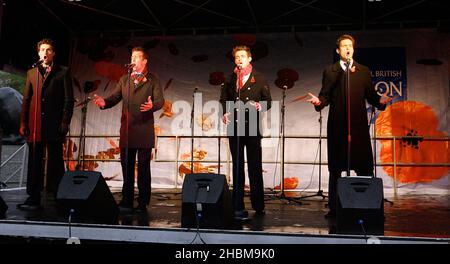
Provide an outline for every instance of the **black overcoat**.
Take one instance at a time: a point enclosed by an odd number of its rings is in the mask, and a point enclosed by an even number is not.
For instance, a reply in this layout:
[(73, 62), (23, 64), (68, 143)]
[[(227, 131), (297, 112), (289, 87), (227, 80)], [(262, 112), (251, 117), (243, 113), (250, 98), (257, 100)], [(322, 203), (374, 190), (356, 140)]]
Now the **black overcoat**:
[[(338, 62), (325, 69), (323, 73), (322, 86), (319, 96), (322, 105), (314, 107), (318, 111), (328, 105), (330, 106), (328, 118), (327, 129), (328, 165), (330, 171), (347, 171), (348, 144), (347, 136), (348, 127), (346, 85), (346, 74)], [(354, 62), (355, 71), (350, 73), (350, 102), (351, 148), (350, 170), (359, 170), (369, 172), (373, 170), (373, 158), (370, 139), (366, 105), (366, 101), (379, 109), (384, 110), (385, 106), (379, 103), (380, 97), (375, 90), (373, 86), (369, 69), (365, 66)]]
[(30, 133), (27, 138), (27, 142), (42, 141), (62, 141), (66, 135), (61, 135), (61, 126), (70, 124), (73, 112), (74, 102), (72, 82), (72, 78), (69, 69), (54, 63), (50, 72), (47, 76), (43, 76), (38, 69), (38, 67), (31, 69), (27, 72), (27, 77), (23, 97), (21, 113), (21, 126), (29, 128)]
[[(153, 148), (155, 143), (154, 120), (154, 112), (162, 108), (164, 101), (163, 92), (158, 78), (154, 74), (148, 73), (145, 80), (136, 85), (128, 74), (122, 76), (110, 96), (105, 99), (105, 105), (104, 109), (112, 107), (123, 100), (122, 109), (120, 135), (120, 141), (119, 146), (122, 148)], [(140, 109), (141, 104), (145, 103), (150, 95), (153, 102), (153, 108), (146, 112), (141, 112)]]

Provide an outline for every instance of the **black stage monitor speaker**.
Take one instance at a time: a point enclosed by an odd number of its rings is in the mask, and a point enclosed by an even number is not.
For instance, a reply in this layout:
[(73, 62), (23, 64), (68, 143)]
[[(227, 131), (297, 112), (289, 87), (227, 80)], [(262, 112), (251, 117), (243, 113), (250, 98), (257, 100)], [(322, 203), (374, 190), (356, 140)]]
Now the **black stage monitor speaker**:
[(206, 228), (221, 229), (229, 227), (232, 223), (233, 218), (232, 209), (231, 197), (226, 178), (224, 174), (187, 174), (184, 180), (182, 190), (182, 212), (181, 227), (194, 228), (198, 226), (200, 228)]
[(114, 198), (101, 173), (93, 171), (69, 171), (64, 174), (59, 186), (56, 199), (57, 203), (58, 212), (65, 215), (69, 215), (70, 210), (74, 208), (74, 212), (72, 216), (73, 221), (101, 223), (106, 224), (116, 224), (117, 222), (119, 210)]
[(1, 196), (0, 197), (0, 219), (5, 218), (6, 212), (8, 208), (7, 204), (5, 202)]
[(352, 229), (361, 231), (361, 235), (365, 232), (373, 234), (380, 234), (384, 229), (384, 205), (383, 184), (381, 178), (367, 177), (355, 177), (343, 177), (338, 179), (337, 188), (338, 197), (337, 216), (337, 228), (343, 230), (348, 230)]

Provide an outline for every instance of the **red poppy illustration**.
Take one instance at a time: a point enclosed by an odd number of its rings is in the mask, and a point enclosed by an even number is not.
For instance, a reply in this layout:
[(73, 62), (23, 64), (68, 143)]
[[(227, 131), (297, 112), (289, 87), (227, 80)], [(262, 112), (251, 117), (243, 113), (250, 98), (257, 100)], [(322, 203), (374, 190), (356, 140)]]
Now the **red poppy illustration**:
[(207, 61), (209, 58), (209, 56), (205, 54), (200, 54), (198, 55), (193, 56), (192, 55), (191, 60), (196, 63)]
[[(376, 122), (376, 130), (377, 136), (402, 136), (403, 140), (397, 140), (395, 144), (395, 159), (397, 163), (449, 163), (450, 161), (448, 142), (442, 141), (434, 141), (424, 140), (423, 137), (442, 137), (447, 135), (438, 130), (438, 119), (435, 113), (431, 107), (422, 103), (411, 101), (402, 101), (388, 106), (385, 111), (381, 112)], [(449, 171), (448, 167), (415, 167), (396, 166), (396, 179), (403, 183), (408, 183), (431, 182), (442, 178), (448, 175)], [(394, 159), (394, 145), (393, 140), (381, 140), (382, 147), (380, 154), (380, 160), (385, 163), (392, 163)], [(389, 176), (394, 177), (394, 170), (393, 166), (384, 166), (383, 168)]]
[(118, 82), (121, 76), (125, 74), (126, 73), (126, 69), (121, 65), (116, 63), (112, 63), (104, 61), (100, 61), (95, 63), (94, 68), (95, 72), (100, 76), (108, 78), (109, 80)]
[(256, 35), (252, 34), (236, 34), (232, 36), (238, 43), (249, 46), (253, 46), (256, 42)]
[(168, 44), (168, 47), (170, 54), (177, 56), (175, 55), (179, 55), (180, 51), (179, 50), (175, 44), (175, 43), (172, 42)]
[(281, 79), (286, 79), (290, 80), (294, 82), (298, 80), (299, 80), (299, 75), (297, 71), (293, 69), (289, 68), (282, 68), (284, 69), (280, 69), (277, 73), (277, 76)]
[[(181, 159), (187, 161), (182, 163), (179, 167), (179, 175), (182, 179), (187, 174), (188, 174), (192, 173), (191, 168), (191, 162), (187, 162), (189, 161), (191, 156), (190, 152), (186, 152), (181, 155)], [(199, 162), (194, 162), (192, 168), (194, 173), (214, 173), (215, 169), (219, 168), (218, 167), (217, 165), (205, 165)], [(198, 148), (194, 149), (193, 158), (194, 161), (204, 160), (208, 153), (208, 152), (202, 149), (196, 149)]]
[(171, 100), (167, 100), (167, 98), (164, 102), (163, 109), (162, 113), (160, 114), (159, 118), (163, 118), (165, 116), (169, 118), (171, 118), (173, 115), (172, 108), (172, 104)]
[(209, 76), (209, 83), (212, 85), (220, 85), (225, 82), (225, 74), (222, 72), (211, 72)]
[[(297, 177), (289, 177), (284, 179), (284, 189), (296, 189), (298, 185), (299, 181)], [(280, 190), (282, 186), (278, 185), (273, 188), (276, 190)]]
[(280, 69), (277, 73), (278, 78), (275, 81), (275, 85), (280, 88), (283, 89), (286, 87), (288, 89), (292, 88), (294, 86), (295, 82), (299, 80), (299, 75), (297, 71), (293, 69), (287, 68), (282, 68), (284, 69)]

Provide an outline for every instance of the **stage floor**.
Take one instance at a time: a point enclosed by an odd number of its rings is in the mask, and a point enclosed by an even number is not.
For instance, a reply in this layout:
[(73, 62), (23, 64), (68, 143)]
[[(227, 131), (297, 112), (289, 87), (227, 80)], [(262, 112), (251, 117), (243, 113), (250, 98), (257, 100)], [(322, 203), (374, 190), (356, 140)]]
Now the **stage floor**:
[[(255, 216), (250, 206), (249, 197), (246, 197), (246, 206), (249, 211), (249, 221), (235, 222), (229, 230), (260, 231), (267, 233), (306, 234), (317, 235), (340, 234), (359, 235), (363, 234), (362, 228), (351, 229), (342, 231), (337, 228), (336, 219), (325, 219), (327, 199), (323, 199), (319, 196), (302, 199), (300, 204), (283, 199), (279, 199), (277, 195), (267, 195), (266, 206), (266, 214), (262, 216)], [(446, 238), (450, 238), (450, 200), (448, 195), (403, 195), (395, 199), (391, 197), (386, 197), (390, 202), (384, 202), (385, 219), (384, 226), (373, 234), (390, 237)], [(176, 229), (181, 227), (181, 195), (180, 190), (154, 189), (152, 193), (151, 203), (147, 213), (120, 214), (118, 222), (121, 227), (130, 226), (148, 227), (162, 229), (167, 228)], [(22, 211), (17, 209), (17, 204), (22, 203), (26, 197), (25, 190), (0, 191), (1, 195), (9, 207), (6, 213), (5, 221), (15, 221), (54, 222), (67, 223), (67, 217), (58, 215), (55, 206), (55, 202), (52, 195), (47, 195), (44, 200), (44, 209), (39, 211)], [(115, 201), (120, 201), (120, 193), (114, 192)], [(289, 194), (295, 196), (295, 193)]]

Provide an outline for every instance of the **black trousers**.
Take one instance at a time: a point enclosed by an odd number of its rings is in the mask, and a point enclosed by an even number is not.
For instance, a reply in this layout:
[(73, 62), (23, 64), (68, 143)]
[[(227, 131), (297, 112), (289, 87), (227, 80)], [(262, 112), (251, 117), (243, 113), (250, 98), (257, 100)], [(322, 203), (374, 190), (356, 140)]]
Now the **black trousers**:
[[(244, 198), (245, 179), (244, 160), (244, 147), (246, 148), (247, 154), (248, 169), (250, 185), (250, 195), (252, 208), (257, 211), (264, 210), (264, 188), (262, 172), (262, 157), (261, 138), (255, 137), (229, 137), (229, 142), (233, 163), (233, 188), (232, 197), (234, 210), (236, 211), (245, 209)], [(239, 146), (237, 145), (239, 140)]]
[(45, 149), (47, 149), (48, 158), (47, 165), (47, 182), (46, 187), (47, 191), (52, 192), (56, 195), (59, 184), (65, 172), (63, 156), (63, 143), (59, 141), (54, 141), (50, 142), (44, 142), (28, 143), (29, 150), (28, 159), (27, 188), (27, 193), (31, 199), (40, 200), (40, 196), (44, 186), (45, 164)]
[[(328, 194), (328, 206), (330, 210), (331, 211), (337, 210), (336, 209), (338, 204), (337, 193), (337, 182), (340, 177), (341, 177), (342, 171), (329, 171), (329, 175)], [(373, 176), (373, 170), (367, 169), (363, 169), (365, 170), (355, 170), (356, 174), (359, 176)]]
[[(2, 144), (3, 132), (1, 127), (1, 123), (0, 125), (0, 164), (1, 164), (2, 148)], [(1, 171), (1, 167), (0, 169)]]
[(121, 162), (123, 177), (123, 182), (122, 193), (123, 197), (121, 203), (122, 206), (131, 208), (133, 207), (134, 195), (135, 172), (136, 156), (137, 152), (138, 163), (137, 170), (138, 170), (137, 181), (139, 194), (138, 195), (138, 203), (141, 205), (148, 205), (150, 201), (151, 191), (151, 172), (150, 168), (151, 152), (152, 148), (121, 148)]

